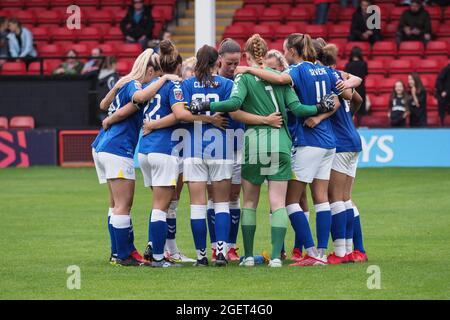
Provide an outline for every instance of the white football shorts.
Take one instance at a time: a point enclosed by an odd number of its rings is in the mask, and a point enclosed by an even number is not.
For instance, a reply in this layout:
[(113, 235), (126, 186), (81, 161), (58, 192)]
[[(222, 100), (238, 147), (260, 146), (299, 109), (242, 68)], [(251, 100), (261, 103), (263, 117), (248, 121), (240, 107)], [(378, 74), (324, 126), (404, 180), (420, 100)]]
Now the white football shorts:
[(215, 182), (224, 180), (231, 179), (233, 172), (233, 167), (234, 163), (233, 159), (210, 159), (192, 158), (191, 157), (183, 159), (183, 180), (186, 182), (206, 182), (210, 181)]
[(98, 177), (101, 184), (106, 183), (107, 180), (112, 179), (120, 179), (135, 180), (135, 176), (134, 159), (120, 156), (105, 152), (101, 152), (97, 153), (93, 150), (94, 161)]
[(329, 149), (307, 146), (303, 146), (295, 148), (292, 157), (292, 169), (295, 181), (296, 180), (307, 183), (311, 183), (314, 179), (329, 180), (332, 165), (335, 153), (335, 149)]
[(138, 158), (141, 170), (143, 174), (144, 182), (145, 187), (156, 186), (176, 186), (178, 178), (179, 172), (179, 158), (176, 156), (159, 153), (153, 153), (145, 154), (139, 153)]
[(359, 152), (338, 152), (340, 153), (336, 153), (332, 164), (332, 170), (342, 173), (354, 178), (356, 175), (356, 171), (357, 169)]

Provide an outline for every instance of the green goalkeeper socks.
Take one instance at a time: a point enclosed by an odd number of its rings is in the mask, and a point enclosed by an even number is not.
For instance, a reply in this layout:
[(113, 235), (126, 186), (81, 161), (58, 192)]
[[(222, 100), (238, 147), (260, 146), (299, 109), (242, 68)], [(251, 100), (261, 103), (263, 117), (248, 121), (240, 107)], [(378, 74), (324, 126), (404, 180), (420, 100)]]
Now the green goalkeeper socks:
[(281, 254), (281, 250), (283, 245), (287, 229), (288, 223), (288, 217), (286, 208), (281, 208), (276, 210), (272, 213), (271, 226), (272, 248), (272, 259), (280, 258)]
[(254, 239), (256, 228), (256, 209), (247, 208), (243, 208), (241, 218), (241, 226), (244, 245), (244, 249), (245, 257), (253, 257), (253, 249)]

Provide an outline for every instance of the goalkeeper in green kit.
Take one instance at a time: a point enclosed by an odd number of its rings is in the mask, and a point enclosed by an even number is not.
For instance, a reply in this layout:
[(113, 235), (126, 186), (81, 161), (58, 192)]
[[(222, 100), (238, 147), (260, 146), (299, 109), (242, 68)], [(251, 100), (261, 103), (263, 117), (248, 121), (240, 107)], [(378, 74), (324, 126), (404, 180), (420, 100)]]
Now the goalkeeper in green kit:
[[(203, 102), (194, 100), (188, 108), (194, 114), (204, 111), (211, 110), (215, 112), (231, 112), (240, 109), (256, 115), (266, 116), (278, 111), (283, 119), (283, 125), (279, 128), (274, 128), (267, 125), (246, 125), (244, 151), (242, 169), (242, 184), (244, 198), (241, 221), (245, 255), (241, 265), (250, 267), (254, 266), (253, 251), (253, 245), (256, 226), (256, 209), (258, 204), (261, 185), (267, 178), (270, 207), (272, 214), (271, 225), (272, 247), (272, 253), (269, 267), (281, 267), (280, 251), (283, 245), (288, 223), (288, 218), (285, 203), (287, 184), (291, 177), (291, 152), (292, 142), (287, 125), (287, 112), (288, 108), (295, 116), (307, 117), (334, 110), (334, 101), (331, 95), (326, 96), (316, 105), (302, 105), (293, 89), (288, 85), (272, 85), (250, 74), (241, 74), (236, 77), (230, 98), (226, 101), (216, 102)], [(245, 47), (248, 65), (264, 68), (264, 58), (267, 52), (267, 44), (257, 33), (247, 40)]]

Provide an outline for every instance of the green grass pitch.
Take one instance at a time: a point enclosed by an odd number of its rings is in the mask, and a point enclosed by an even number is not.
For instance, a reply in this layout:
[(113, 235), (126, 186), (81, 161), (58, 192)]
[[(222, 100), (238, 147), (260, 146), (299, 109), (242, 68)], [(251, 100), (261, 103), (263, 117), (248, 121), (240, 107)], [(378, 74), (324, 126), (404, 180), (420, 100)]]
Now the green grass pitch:
[[(165, 269), (113, 267), (107, 262), (109, 251), (109, 238), (106, 225), (107, 215), (107, 187), (98, 185), (94, 168), (72, 169), (37, 167), (26, 169), (0, 169), (0, 224), (1, 228), (0, 299), (271, 299), (450, 299), (450, 169), (412, 169), (400, 168), (359, 170), (353, 198), (360, 210), (366, 247), (370, 261), (365, 264), (302, 268), (284, 267), (280, 269), (269, 269), (265, 264), (248, 269), (232, 264), (225, 268), (194, 268), (188, 265), (183, 268)], [(135, 200), (132, 214), (136, 238), (135, 244), (142, 251), (146, 243), (148, 216), (151, 206), (151, 192), (143, 187), (142, 176), (138, 171)], [(187, 193), (184, 189), (178, 212), (177, 233), (178, 246), (188, 255), (194, 257), (194, 246), (190, 229)], [(258, 211), (255, 253), (270, 249), (270, 235), (266, 189), (264, 187)], [(66, 272), (69, 265), (78, 265), (81, 271), (81, 290), (69, 290), (65, 284), (69, 276)], [(381, 272), (381, 289), (367, 289), (367, 267), (377, 265)], [(287, 249), (292, 250), (293, 232), (289, 227), (286, 241)], [(311, 221), (314, 226), (315, 214), (311, 214)], [(240, 235), (237, 243), (243, 245)]]

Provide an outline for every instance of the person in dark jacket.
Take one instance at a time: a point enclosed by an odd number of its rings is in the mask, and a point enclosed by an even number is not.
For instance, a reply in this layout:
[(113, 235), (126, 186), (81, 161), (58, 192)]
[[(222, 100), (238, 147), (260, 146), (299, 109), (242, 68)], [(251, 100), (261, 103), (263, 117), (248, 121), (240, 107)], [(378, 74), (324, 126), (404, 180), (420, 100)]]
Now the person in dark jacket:
[(349, 41), (367, 41), (372, 44), (377, 41), (381, 40), (381, 35), (380, 30), (376, 29), (369, 29), (367, 25), (367, 21), (370, 16), (367, 11), (367, 9), (371, 4), (371, 0), (362, 0), (360, 5), (353, 14), (352, 19), (350, 30)]
[(139, 43), (145, 48), (147, 44), (148, 40), (152, 39), (153, 21), (151, 14), (151, 7), (147, 5), (144, 5), (144, 0), (133, 0), (132, 6), (130, 6), (126, 15), (121, 22), (120, 27), (125, 37), (125, 40), (130, 43)]
[(401, 16), (397, 32), (397, 43), (399, 46), (401, 42), (406, 40), (421, 41), (428, 42), (431, 38), (431, 21), (429, 13), (425, 10), (419, 0), (412, 0), (411, 2), (410, 9), (406, 10)]
[(8, 34), (9, 32), (7, 28), (8, 26), (8, 22), (6, 18), (2, 16), (0, 16), (0, 68), (6, 62), (10, 55), (9, 48)]
[(439, 74), (436, 80), (435, 89), (436, 87), (436, 97), (438, 101), (438, 105), (439, 115), (441, 121), (441, 125), (444, 125), (444, 120), (446, 112), (448, 112), (450, 105), (450, 64), (448, 64)]
[(367, 113), (366, 104), (366, 97), (365, 78), (368, 74), (368, 68), (367, 64), (364, 60), (361, 48), (356, 46), (352, 48), (350, 55), (349, 61), (346, 65), (344, 71), (351, 74), (361, 78), (363, 80), (360, 86), (356, 88), (356, 90), (363, 100), (363, 101), (356, 115), (359, 124), (361, 117)]
[(410, 127), (423, 127), (427, 126), (427, 116), (426, 109), (427, 93), (425, 88), (422, 83), (421, 79), (418, 73), (414, 72), (408, 76), (408, 81), (410, 101)]

